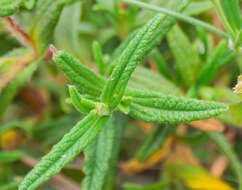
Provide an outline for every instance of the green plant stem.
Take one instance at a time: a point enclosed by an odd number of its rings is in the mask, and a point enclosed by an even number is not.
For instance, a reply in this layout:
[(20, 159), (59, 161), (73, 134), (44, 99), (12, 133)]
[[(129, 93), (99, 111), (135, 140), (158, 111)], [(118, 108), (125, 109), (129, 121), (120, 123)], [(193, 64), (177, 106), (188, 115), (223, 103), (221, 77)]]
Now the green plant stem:
[(179, 13), (175, 12), (174, 11), (159, 7), (152, 5), (146, 4), (148, 3), (139, 2), (135, 0), (121, 0), (119, 1), (125, 2), (130, 4), (135, 5), (142, 8), (148, 9), (165, 14), (173, 17), (179, 20), (181, 20), (188, 23), (192, 24), (196, 26), (199, 26), (203, 28), (208, 31), (212, 32), (226, 39), (229, 39), (230, 37), (228, 34), (216, 28), (211, 25), (204, 22), (188, 16), (183, 15)]

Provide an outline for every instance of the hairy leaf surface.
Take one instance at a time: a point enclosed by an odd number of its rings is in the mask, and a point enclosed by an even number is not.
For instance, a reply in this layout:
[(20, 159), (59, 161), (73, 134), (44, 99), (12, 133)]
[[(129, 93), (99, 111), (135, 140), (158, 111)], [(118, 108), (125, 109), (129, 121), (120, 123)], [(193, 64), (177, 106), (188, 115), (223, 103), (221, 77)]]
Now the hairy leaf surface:
[(115, 128), (113, 118), (111, 117), (104, 127), (102, 129), (95, 140), (89, 145), (87, 147), (84, 151), (85, 160), (83, 168), (83, 170), (86, 175), (82, 183), (82, 189), (85, 190), (101, 190), (104, 183), (105, 177), (107, 174), (111, 160), (114, 137)]
[(78, 154), (90, 143), (92, 142), (108, 119), (108, 117), (101, 117), (97, 115), (96, 111), (91, 111), (84, 119), (79, 122), (72, 128), (70, 132), (65, 135), (60, 142), (55, 145), (52, 149), (50, 153), (43, 157), (41, 161), (35, 166), (33, 170), (28, 173), (28, 174), (23, 180), (19, 187), (19, 190), (33, 190), (41, 184), (45, 182), (52, 176), (56, 174)]
[(71, 101), (74, 106), (79, 112), (84, 113), (88, 113), (96, 107), (96, 106), (95, 102), (94, 102), (90, 100), (86, 99), (79, 94), (78, 90), (73, 86), (69, 86), (69, 90)]
[(130, 93), (132, 97), (130, 108), (130, 115), (138, 119), (148, 122), (167, 123), (165, 122), (172, 123), (178, 123), (191, 121), (196, 120), (205, 119), (216, 116), (226, 111), (228, 107), (224, 104), (210, 101), (202, 101), (194, 99), (189, 99), (180, 97), (176, 97), (168, 95), (164, 95), (156, 93), (152, 93), (138, 90), (134, 90)]
[(95, 72), (91, 70), (82, 64), (76, 59), (65, 51), (59, 51), (53, 58), (57, 65), (80, 90), (85, 93), (96, 96), (100, 95), (101, 91), (102, 88), (105, 82), (105, 81), (102, 77), (98, 76)]
[(19, 6), (22, 6), (26, 0), (1, 0), (0, 3), (0, 17), (9, 16), (11, 15), (21, 7)]
[[(114, 69), (105, 86), (101, 97), (102, 101), (108, 105), (112, 111), (120, 102), (125, 90), (126, 86), (131, 75), (135, 69), (138, 63), (153, 47), (159, 43), (162, 38), (170, 29), (174, 23), (174, 19), (172, 18), (166, 17), (160, 14), (158, 14), (146, 24), (143, 28), (139, 30), (135, 36), (130, 42), (122, 53), (120, 57), (116, 60), (118, 63)], [(182, 1), (178, 9), (176, 10), (180, 11), (184, 9), (188, 3), (185, 0), (183, 3)]]

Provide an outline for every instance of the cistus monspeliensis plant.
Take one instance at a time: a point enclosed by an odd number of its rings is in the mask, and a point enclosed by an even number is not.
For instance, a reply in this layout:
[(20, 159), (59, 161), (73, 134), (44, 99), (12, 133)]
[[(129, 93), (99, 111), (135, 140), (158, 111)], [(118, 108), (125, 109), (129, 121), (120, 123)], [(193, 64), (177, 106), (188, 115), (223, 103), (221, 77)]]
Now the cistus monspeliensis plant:
[[(113, 0), (0, 0), (0, 7), (0, 173), (0, 189), (26, 190), (43, 189), (110, 190), (114, 189), (139, 190), (171, 189), (184, 190), (190, 189), (199, 190), (242, 190), (242, 167), (240, 162), (242, 141), (241, 131), (242, 123), (241, 81), (242, 61), (241, 51), (242, 43), (240, 0), (163, 0), (159, 1)], [(124, 179), (132, 181), (123, 184)], [(144, 179), (139, 181), (142, 174)]]

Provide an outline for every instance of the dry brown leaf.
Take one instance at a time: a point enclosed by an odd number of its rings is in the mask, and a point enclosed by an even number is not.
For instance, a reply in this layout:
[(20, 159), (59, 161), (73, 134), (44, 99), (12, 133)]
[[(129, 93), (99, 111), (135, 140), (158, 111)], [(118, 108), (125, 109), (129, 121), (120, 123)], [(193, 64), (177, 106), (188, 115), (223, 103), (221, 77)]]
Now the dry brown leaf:
[(172, 138), (168, 138), (162, 147), (156, 151), (144, 162), (139, 162), (138, 160), (134, 159), (133, 159), (122, 164), (121, 167), (123, 171), (126, 175), (133, 175), (133, 174), (141, 172), (146, 169), (150, 168), (156, 164), (160, 162), (166, 158), (170, 151), (171, 144), (172, 142)]
[(157, 68), (154, 62), (153, 58), (149, 57), (151, 58), (148, 58), (148, 63), (151, 69), (154, 73), (157, 73), (157, 71), (158, 73)]
[(50, 107), (50, 96), (46, 90), (37, 88), (33, 86), (29, 85), (27, 85), (21, 89), (19, 93), (19, 97), (30, 106), (35, 113), (41, 115), (44, 111)]
[(222, 155), (223, 156), (220, 156), (214, 161), (210, 170), (210, 173), (214, 176), (220, 178), (223, 174), (228, 164), (228, 160), (226, 156)]
[(189, 125), (190, 125), (194, 127), (203, 131), (216, 132), (223, 132), (225, 128), (225, 126), (219, 121), (213, 118), (210, 118), (210, 119), (195, 121), (189, 123)]

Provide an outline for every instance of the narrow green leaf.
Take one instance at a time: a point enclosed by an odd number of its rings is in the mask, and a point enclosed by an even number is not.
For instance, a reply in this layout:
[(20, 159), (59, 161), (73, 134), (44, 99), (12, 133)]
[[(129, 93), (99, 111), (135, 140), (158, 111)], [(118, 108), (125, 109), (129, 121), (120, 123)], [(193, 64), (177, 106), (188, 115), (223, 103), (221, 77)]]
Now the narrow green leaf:
[(144, 162), (150, 155), (162, 146), (167, 138), (172, 135), (176, 128), (176, 126), (174, 125), (164, 125), (160, 126), (157, 126), (153, 127), (151, 132), (147, 135), (143, 143), (140, 148), (136, 154), (136, 158), (141, 162)]
[[(108, 105), (111, 110), (112, 110), (119, 104), (122, 97), (124, 93), (126, 86), (131, 75), (135, 69), (138, 63), (154, 46), (158, 44), (163, 37), (170, 29), (173, 25), (175, 21), (171, 18), (165, 17), (160, 14), (158, 14), (146, 24), (143, 28), (139, 30), (135, 36), (130, 42), (122, 53), (120, 57), (116, 60), (118, 63), (114, 69), (105, 86), (103, 90), (101, 100)], [(182, 1), (177, 10), (180, 11), (186, 7), (188, 3), (187, 1)]]
[(170, 79), (172, 78), (171, 75), (170, 71), (164, 60), (163, 56), (161, 54), (158, 49), (156, 49), (152, 51), (152, 56), (159, 72), (167, 78)]
[(102, 76), (105, 72), (105, 67), (104, 63), (103, 56), (100, 44), (96, 41), (93, 44), (93, 52), (95, 60), (95, 62), (99, 71), (99, 72)]
[(220, 0), (220, 3), (223, 10), (223, 12), (226, 18), (232, 29), (236, 32), (241, 28), (240, 11), (239, 4), (238, 0)]
[(130, 94), (131, 98), (130, 109), (130, 115), (138, 119), (146, 122), (167, 123), (176, 123), (189, 122), (189, 121), (205, 119), (216, 116), (223, 112), (227, 111), (228, 107), (224, 104), (211, 101), (203, 101), (194, 99), (190, 99), (186, 98), (160, 94), (158, 93), (154, 93), (138, 90), (133, 90)]
[(227, 140), (224, 135), (220, 133), (210, 132), (206, 132), (206, 133), (218, 146), (225, 154), (228, 158), (230, 162), (229, 162), (233, 168), (236, 175), (237, 175), (239, 186), (238, 190), (242, 190), (242, 166), (239, 160), (239, 159), (235, 153)]
[(231, 50), (227, 47), (227, 42), (225, 41), (221, 41), (217, 47), (215, 51), (211, 57), (207, 62), (202, 68), (201, 72), (198, 79), (198, 85), (209, 85), (212, 81), (214, 78), (216, 74), (218, 69), (222, 66), (229, 62), (230, 60), (236, 56), (236, 54)]
[(115, 125), (114, 132), (114, 138), (112, 148), (112, 154), (109, 165), (109, 169), (105, 178), (105, 182), (103, 188), (103, 190), (111, 190), (115, 189), (114, 185), (115, 185), (116, 172), (118, 165), (118, 160), (121, 147), (122, 138), (124, 134), (125, 123), (126, 123), (127, 118), (122, 113), (118, 112), (114, 112), (113, 114), (114, 120), (114, 127)]
[(15, 13), (15, 11), (17, 11), (23, 4), (26, 0), (1, 0), (0, 3), (0, 17), (10, 16), (11, 15)]
[[(101, 76), (92, 71), (91, 69), (85, 66), (72, 56), (64, 51), (57, 51), (53, 58), (57, 65), (67, 76), (81, 91), (87, 94), (96, 96), (100, 96), (101, 91), (104, 87), (106, 80)], [(129, 82), (129, 87), (134, 87), (143, 89), (147, 89), (160, 92), (166, 94), (181, 95), (180, 90), (171, 82), (163, 77), (152, 72), (144, 67), (138, 66), (134, 72)], [(142, 76), (147, 76), (145, 78)]]
[(98, 76), (95, 72), (91, 70), (82, 64), (76, 59), (65, 51), (59, 51), (54, 55), (53, 59), (56, 63), (57, 65), (68, 77), (82, 92), (92, 95), (97, 96), (99, 96), (104, 85), (105, 81), (102, 77)]
[(181, 76), (182, 79), (186, 87), (190, 87), (191, 85), (195, 83), (200, 67), (198, 52), (193, 48), (191, 43), (186, 35), (178, 25), (175, 25), (168, 34), (167, 37), (170, 49), (174, 56), (177, 70)]
[(75, 108), (80, 112), (86, 114), (84, 113), (88, 113), (96, 107), (96, 106), (95, 102), (94, 102), (90, 100), (86, 99), (80, 95), (78, 91), (74, 86), (70, 85), (69, 86), (69, 90), (71, 101)]
[(101, 117), (97, 115), (96, 111), (91, 111), (84, 119), (79, 122), (72, 128), (70, 132), (65, 135), (60, 142), (55, 145), (52, 149), (50, 153), (43, 157), (39, 163), (35, 166), (33, 170), (29, 172), (27, 176), (24, 178), (19, 187), (19, 190), (32, 190), (37, 188), (41, 184), (45, 182), (52, 176), (56, 174), (67, 164), (85, 148), (89, 144), (93, 141), (108, 119), (109, 117), (105, 116)]
[(18, 160), (22, 157), (23, 153), (24, 152), (19, 151), (15, 151), (9, 152), (0, 151), (0, 163), (8, 163), (13, 162)]
[(120, 44), (118, 48), (115, 49), (108, 63), (106, 74), (108, 76), (110, 75), (113, 70), (113, 68), (117, 65), (117, 61), (115, 60), (118, 60), (122, 53), (126, 48), (132, 40), (136, 35), (139, 29), (138, 29), (134, 31), (130, 34), (128, 36), (125, 40), (125, 41)]
[(83, 170), (86, 175), (82, 183), (82, 189), (85, 190), (101, 190), (103, 186), (109, 167), (110, 162), (111, 160), (114, 137), (115, 128), (113, 118), (111, 117), (104, 127), (102, 129), (95, 140), (85, 148), (84, 152), (85, 160), (83, 168)]

